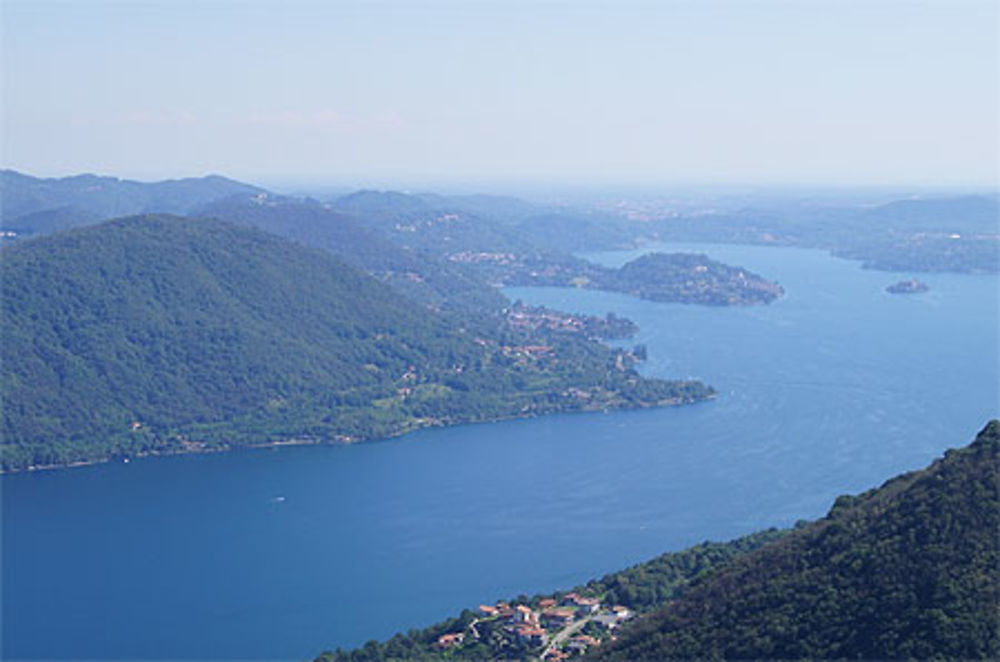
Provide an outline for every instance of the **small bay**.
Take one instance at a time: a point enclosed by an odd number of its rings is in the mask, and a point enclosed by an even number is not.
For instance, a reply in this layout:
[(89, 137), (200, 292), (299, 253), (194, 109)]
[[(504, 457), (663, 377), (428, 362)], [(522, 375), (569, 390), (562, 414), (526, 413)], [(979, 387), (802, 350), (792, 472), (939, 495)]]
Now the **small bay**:
[[(487, 601), (564, 587), (706, 539), (720, 540), (825, 514), (836, 495), (868, 489), (901, 472), (923, 467), (947, 448), (963, 445), (1000, 409), (997, 276), (921, 273), (931, 291), (909, 296), (886, 294), (885, 286), (911, 275), (869, 271), (820, 251), (747, 246), (665, 245), (642, 249), (697, 251), (779, 281), (788, 294), (770, 306), (730, 308), (654, 303), (619, 294), (555, 288), (511, 288), (508, 297), (574, 312), (623, 315), (639, 323), (640, 333), (623, 344), (646, 344), (650, 358), (641, 369), (648, 376), (701, 378), (720, 392), (714, 401), (679, 408), (570, 415), (421, 431), (398, 439), (348, 446), (299, 447), (151, 459), (2, 477), (4, 658), (307, 658), (327, 648), (348, 647), (424, 625)], [(615, 267), (643, 251), (590, 254), (588, 258)]]

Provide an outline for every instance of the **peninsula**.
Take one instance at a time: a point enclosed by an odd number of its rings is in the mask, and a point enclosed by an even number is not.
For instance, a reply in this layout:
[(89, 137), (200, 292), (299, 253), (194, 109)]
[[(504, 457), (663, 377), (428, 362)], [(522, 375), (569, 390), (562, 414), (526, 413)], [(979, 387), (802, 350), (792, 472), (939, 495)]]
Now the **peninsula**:
[(466, 264), (480, 272), (489, 281), (501, 286), (540, 286), (573, 287), (625, 293), (644, 299), (661, 302), (725, 306), (759, 305), (773, 302), (785, 293), (780, 285), (746, 269), (715, 261), (702, 254), (676, 253), (650, 253), (639, 257), (616, 269), (606, 267), (572, 256), (557, 254), (473, 253), (465, 252), (451, 255), (450, 260)]
[(565, 412), (674, 405), (710, 399), (715, 391), (700, 382), (643, 378), (634, 368), (646, 351), (611, 348), (595, 339), (632, 333), (633, 323), (610, 316), (602, 319), (530, 308), (435, 311), (323, 251), (266, 233), (218, 221), (159, 215), (130, 217), (3, 246), (2, 319), (2, 471), (12, 471), (160, 454), (210, 451), (284, 443), (348, 443), (403, 434), (418, 428)]

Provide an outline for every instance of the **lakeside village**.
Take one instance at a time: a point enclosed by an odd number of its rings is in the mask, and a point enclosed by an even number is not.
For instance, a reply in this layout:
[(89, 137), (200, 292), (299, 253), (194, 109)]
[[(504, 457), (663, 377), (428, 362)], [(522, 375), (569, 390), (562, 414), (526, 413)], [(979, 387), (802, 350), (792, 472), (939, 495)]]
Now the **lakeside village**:
[(493, 652), (509, 657), (522, 657), (526, 654), (537, 659), (556, 662), (584, 654), (588, 649), (615, 638), (615, 630), (624, 622), (633, 617), (634, 612), (623, 606), (603, 606), (597, 597), (584, 597), (572, 591), (560, 599), (544, 598), (529, 604), (512, 604), (499, 601), (495, 606), (481, 605), (476, 616), (460, 631), (443, 634), (437, 638), (437, 647), (443, 651), (453, 651), (457, 654), (466, 646), (486, 644)]
[(609, 312), (605, 317), (567, 313), (542, 306), (526, 305), (518, 299), (505, 311), (507, 324), (512, 328), (529, 333), (548, 332), (572, 334), (580, 335), (589, 339), (616, 340), (629, 338), (638, 331), (638, 326), (632, 321)]

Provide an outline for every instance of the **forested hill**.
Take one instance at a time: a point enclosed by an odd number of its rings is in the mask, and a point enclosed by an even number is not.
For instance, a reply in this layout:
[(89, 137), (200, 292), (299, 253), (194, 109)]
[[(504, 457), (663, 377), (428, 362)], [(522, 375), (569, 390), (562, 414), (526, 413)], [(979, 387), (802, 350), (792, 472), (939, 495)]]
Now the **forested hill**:
[(515, 198), (488, 196), (465, 196), (413, 195), (390, 191), (372, 191), (366, 189), (330, 201), (333, 208), (359, 219), (382, 232), (395, 243), (442, 255), (450, 255), (467, 251), (512, 253), (522, 257), (549, 253), (564, 254), (569, 251), (635, 247), (636, 239), (647, 234), (641, 225), (611, 216), (536, 206)]
[[(241, 230), (225, 224), (159, 216), (125, 219), (11, 246), (3, 252), (3, 346), (4, 444), (33, 449), (29, 462), (88, 458), (87, 447), (131, 428), (135, 421), (156, 437), (178, 426), (225, 421), (268, 406), (280, 413), (329, 391), (376, 386), (378, 371), (365, 369), (366, 363), (397, 372), (439, 350), (445, 358), (471, 353), (471, 339), (459, 339), (386, 288), (322, 254), (255, 231)], [(146, 434), (131, 434), (125, 440), (146, 443)]]
[(250, 226), (295, 240), (327, 251), (349, 264), (369, 273), (411, 299), (436, 308), (455, 308), (468, 315), (471, 311), (497, 311), (506, 304), (505, 298), (496, 290), (458, 265), (425, 253), (419, 253), (391, 241), (377, 231), (365, 227), (357, 220), (332, 210), (314, 201), (300, 200), (267, 194), (251, 196), (233, 196), (207, 205), (198, 210), (199, 215)]
[(352, 441), (400, 433), (417, 427), (577, 409), (680, 403), (708, 397), (712, 392), (699, 383), (646, 380), (635, 374), (629, 354), (578, 337), (534, 337), (529, 331), (501, 330), (486, 338), (453, 324), (324, 252), (258, 231), (221, 222), (145, 215), (12, 244), (0, 250), (3, 271), (2, 290), (2, 465), (5, 470), (151, 453), (192, 451), (293, 439)]
[(964, 449), (952, 451), (925, 470), (904, 475), (858, 497), (840, 497), (828, 516), (753, 554), (741, 558), (692, 588), (683, 598), (625, 631), (617, 642), (597, 648), (592, 655), (595, 660), (742, 659), (1000, 659), (1000, 447), (1000, 423), (993, 421)]

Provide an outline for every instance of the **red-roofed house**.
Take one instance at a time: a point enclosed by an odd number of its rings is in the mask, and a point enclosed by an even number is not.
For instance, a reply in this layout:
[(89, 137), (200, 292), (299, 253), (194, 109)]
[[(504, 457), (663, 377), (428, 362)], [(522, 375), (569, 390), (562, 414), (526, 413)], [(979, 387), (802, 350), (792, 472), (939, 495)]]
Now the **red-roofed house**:
[(570, 609), (549, 609), (542, 613), (542, 619), (551, 626), (564, 627), (572, 622), (575, 618), (576, 614), (574, 610)]
[(464, 633), (452, 633), (450, 634), (446, 634), (439, 637), (437, 643), (440, 648), (445, 649), (461, 644), (464, 639)]
[(515, 608), (512, 619), (516, 623), (522, 623), (538, 625), (539, 621), (538, 613), (533, 611), (531, 608), (524, 605), (519, 605)]
[(531, 625), (522, 625), (515, 628), (515, 633), (519, 642), (532, 646), (539, 646), (547, 644), (548, 640), (548, 635), (542, 628)]
[(600, 601), (596, 598), (579, 598), (576, 603), (579, 608), (586, 613), (594, 613), (598, 611), (600, 607)]
[(600, 601), (596, 598), (589, 598), (583, 597), (576, 593), (569, 593), (563, 599), (562, 604), (564, 605), (577, 607), (587, 613), (594, 613), (600, 608)]
[(632, 613), (629, 609), (625, 607), (620, 605), (616, 605), (611, 608), (612, 614), (619, 620), (625, 620), (631, 617)]

